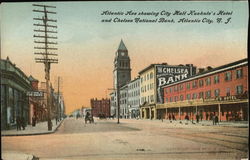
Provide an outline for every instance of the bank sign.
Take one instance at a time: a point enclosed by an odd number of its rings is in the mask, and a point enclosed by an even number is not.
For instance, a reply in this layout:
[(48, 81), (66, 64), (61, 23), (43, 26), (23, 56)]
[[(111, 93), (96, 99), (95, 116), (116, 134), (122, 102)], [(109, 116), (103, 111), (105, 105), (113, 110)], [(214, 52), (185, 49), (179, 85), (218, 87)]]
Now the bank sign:
[(162, 86), (163, 86), (177, 82), (187, 78), (195, 74), (195, 67), (194, 69), (193, 65), (183, 66), (182, 65), (178, 66), (162, 65), (156, 65), (156, 77), (157, 95), (157, 102), (159, 103), (163, 103), (163, 91)]

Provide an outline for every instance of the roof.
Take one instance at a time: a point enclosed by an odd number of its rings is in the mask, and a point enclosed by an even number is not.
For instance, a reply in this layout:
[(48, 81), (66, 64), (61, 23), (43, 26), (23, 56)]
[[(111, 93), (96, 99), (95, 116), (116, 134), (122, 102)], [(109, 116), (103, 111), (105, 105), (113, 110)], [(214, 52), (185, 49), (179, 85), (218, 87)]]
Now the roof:
[(120, 46), (119, 44), (118, 50), (126, 50), (127, 52), (127, 49), (122, 39), (121, 38)]
[(35, 79), (31, 74), (29, 77), (30, 82), (31, 81), (37, 81), (39, 80)]
[(246, 59), (243, 59), (230, 63), (220, 66), (217, 67), (210, 70), (205, 71), (194, 75), (189, 77), (189, 78), (173, 83), (161, 86), (163, 87), (170, 86), (181, 83), (183, 82), (192, 80), (200, 77), (205, 76), (216, 73), (224, 71), (226, 68), (227, 70), (238, 66), (247, 65), (248, 63), (248, 58), (244, 58)]
[(150, 69), (156, 65), (158, 64), (152, 64), (150, 65), (139, 72), (139, 74), (141, 74), (146, 71)]

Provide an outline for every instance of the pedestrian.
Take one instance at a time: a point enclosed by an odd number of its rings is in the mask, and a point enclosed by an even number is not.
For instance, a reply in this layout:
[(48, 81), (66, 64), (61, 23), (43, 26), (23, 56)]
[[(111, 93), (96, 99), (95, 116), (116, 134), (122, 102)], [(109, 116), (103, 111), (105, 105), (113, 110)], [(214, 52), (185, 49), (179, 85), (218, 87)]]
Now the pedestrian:
[(171, 115), (172, 114), (169, 114), (169, 118), (170, 122), (172, 118)]
[(173, 115), (172, 113), (172, 119), (175, 120), (176, 120), (175, 117), (174, 113)]
[(211, 121), (213, 118), (213, 114), (214, 113), (210, 112), (210, 117), (209, 117)]
[(21, 121), (19, 116), (18, 115), (16, 119), (17, 131), (20, 130), (21, 130)]
[(199, 116), (200, 115), (196, 114), (196, 122), (199, 123)]
[(213, 114), (212, 112), (212, 117), (213, 125), (215, 125), (215, 113)]
[(90, 113), (88, 111), (85, 116), (85, 125), (89, 119)]
[(185, 117), (186, 123), (187, 124), (188, 124), (189, 118), (188, 114), (187, 113)]
[(215, 124), (216, 126), (219, 121), (218, 120), (218, 116), (216, 114), (215, 119)]
[(21, 119), (21, 125), (23, 129), (24, 131), (25, 129), (25, 123), (26, 125), (25, 118), (23, 116)]
[(207, 111), (206, 114), (206, 120), (208, 120), (209, 115)]
[(203, 117), (203, 113), (201, 111), (200, 113), (200, 121), (202, 121)]
[(226, 121), (228, 121), (229, 115), (229, 113), (227, 111), (226, 117)]
[(36, 117), (37, 116), (33, 115), (32, 120), (32, 126), (35, 127), (36, 125)]

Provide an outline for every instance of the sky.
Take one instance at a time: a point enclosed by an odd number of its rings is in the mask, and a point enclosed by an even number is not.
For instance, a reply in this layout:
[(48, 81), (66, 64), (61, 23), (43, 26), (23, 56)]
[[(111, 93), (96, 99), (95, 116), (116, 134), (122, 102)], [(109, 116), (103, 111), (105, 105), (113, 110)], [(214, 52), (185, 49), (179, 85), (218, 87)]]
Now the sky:
[[(57, 51), (59, 63), (51, 65), (51, 81), (53, 85), (59, 75), (62, 80), (61, 90), (62, 90), (66, 106), (66, 113), (69, 113), (78, 108), (85, 107), (90, 107), (90, 98), (104, 98), (109, 97), (110, 92), (107, 88), (113, 88), (113, 62), (115, 57), (115, 53), (122, 38), (127, 48), (131, 61), (132, 73), (132, 79), (137, 77), (139, 71), (153, 63), (167, 63), (172, 65), (185, 64), (193, 64), (199, 68), (209, 66), (215, 67), (239, 60), (247, 57), (248, 2), (244, 1), (190, 2), (177, 2), (154, 1), (134, 2), (130, 1), (116, 2), (90, 2), (57, 2), (37, 3), (35, 4), (55, 5), (57, 14), (49, 16), (57, 21), (58, 50)], [(2, 3), (0, 8), (1, 24), (1, 58), (4, 59), (8, 56), (12, 62), (24, 72), (27, 76), (31, 75), (41, 82), (45, 82), (44, 75), (44, 68), (43, 64), (35, 63), (34, 46), (33, 29), (34, 17), (40, 17), (42, 15), (31, 11), (39, 8), (32, 6), (32, 3), (24, 2), (20, 3)], [(104, 19), (108, 20), (116, 18), (125, 19), (133, 19), (137, 17), (144, 19), (154, 19), (158, 18), (174, 19), (175, 23), (134, 23), (100, 22)], [(103, 11), (122, 12), (132, 11), (138, 14), (140, 12), (168, 12), (173, 13), (169, 16), (165, 15), (152, 16), (140, 15), (101, 15)], [(213, 20), (213, 23), (181, 23), (176, 23), (180, 18), (197, 19), (203, 20), (204, 18)], [(187, 11), (187, 14), (191, 10), (198, 12), (210, 12), (216, 14), (214, 15), (172, 15), (176, 11)], [(231, 12), (231, 15), (216, 15), (219, 11)], [(222, 18), (224, 23), (217, 23), (217, 18)], [(228, 18), (231, 18), (229, 23), (225, 24)]]

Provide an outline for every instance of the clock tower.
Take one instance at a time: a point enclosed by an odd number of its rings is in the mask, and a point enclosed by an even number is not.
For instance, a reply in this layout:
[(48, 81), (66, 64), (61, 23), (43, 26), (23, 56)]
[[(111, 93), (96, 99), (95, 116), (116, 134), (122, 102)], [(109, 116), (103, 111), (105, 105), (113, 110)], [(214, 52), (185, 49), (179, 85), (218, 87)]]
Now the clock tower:
[(131, 72), (130, 63), (130, 59), (128, 55), (128, 51), (123, 41), (121, 40), (120, 44), (115, 54), (114, 65), (113, 78), (113, 82), (114, 88), (118, 88), (117, 87), (118, 84), (120, 88), (121, 87), (127, 83), (130, 82), (131, 78)]

